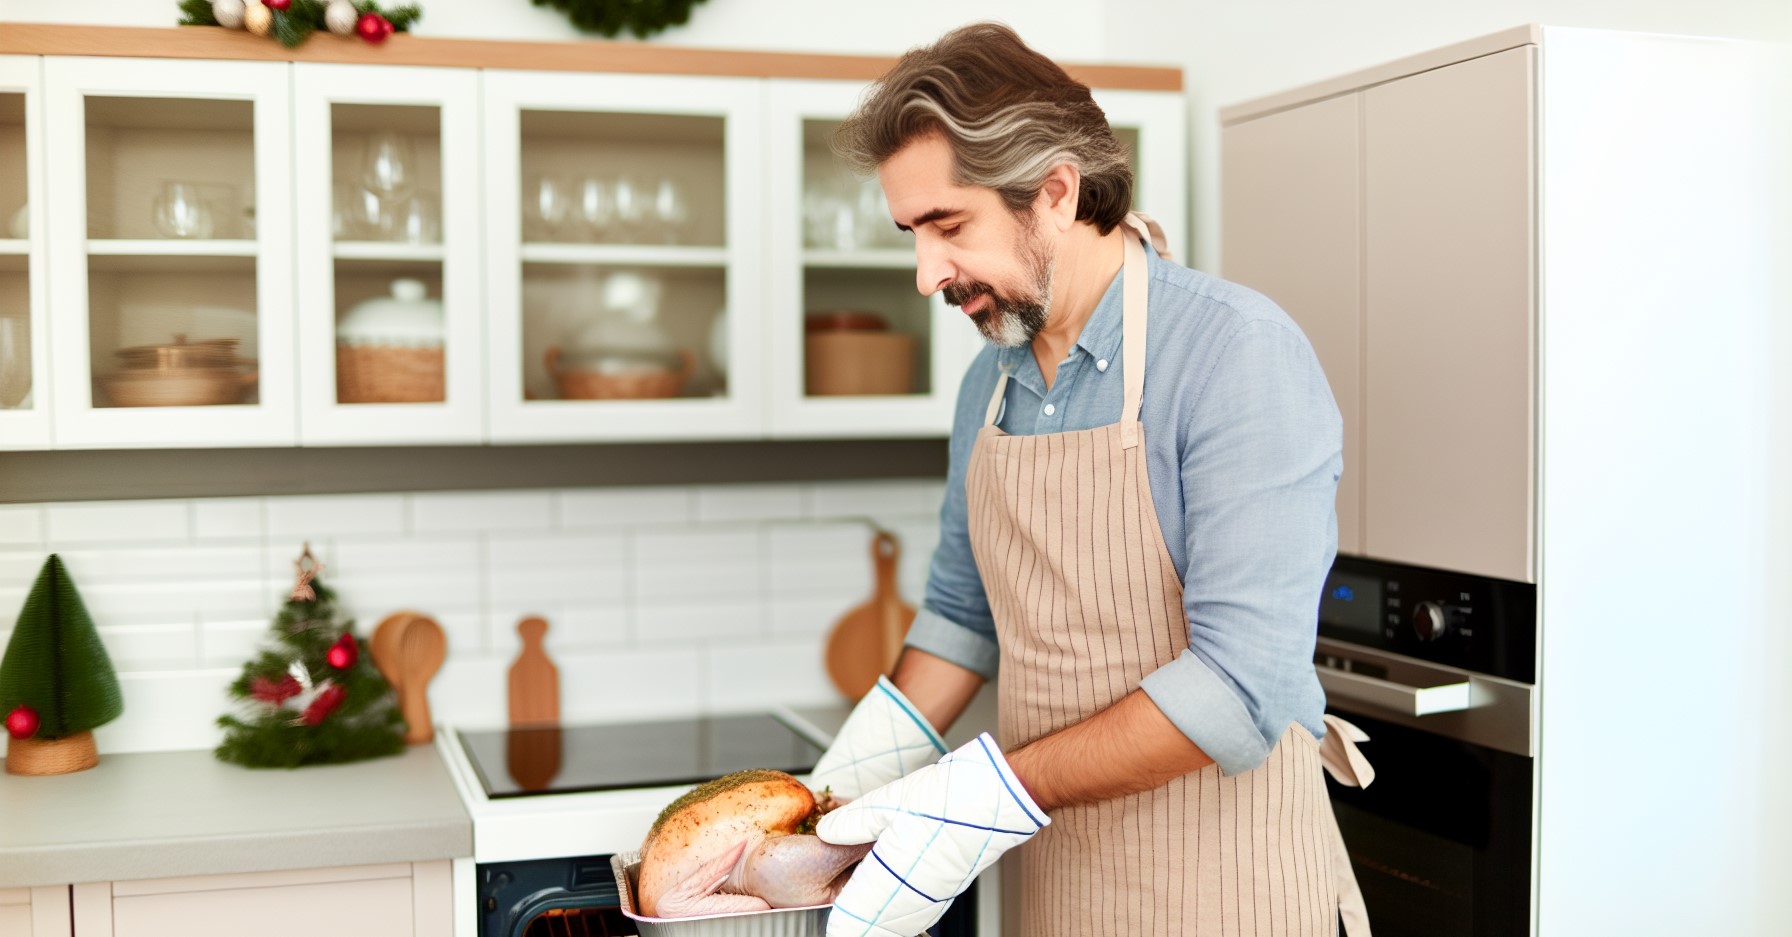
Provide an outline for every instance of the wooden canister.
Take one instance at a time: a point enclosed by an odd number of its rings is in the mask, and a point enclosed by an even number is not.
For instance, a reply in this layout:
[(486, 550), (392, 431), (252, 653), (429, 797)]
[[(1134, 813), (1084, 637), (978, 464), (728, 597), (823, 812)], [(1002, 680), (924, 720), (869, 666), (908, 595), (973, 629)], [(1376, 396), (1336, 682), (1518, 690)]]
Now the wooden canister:
[(807, 394), (813, 396), (850, 395), (895, 395), (912, 393), (916, 346), (915, 336), (907, 333), (886, 331), (833, 331), (829, 332), (809, 332), (805, 337), (805, 385)]

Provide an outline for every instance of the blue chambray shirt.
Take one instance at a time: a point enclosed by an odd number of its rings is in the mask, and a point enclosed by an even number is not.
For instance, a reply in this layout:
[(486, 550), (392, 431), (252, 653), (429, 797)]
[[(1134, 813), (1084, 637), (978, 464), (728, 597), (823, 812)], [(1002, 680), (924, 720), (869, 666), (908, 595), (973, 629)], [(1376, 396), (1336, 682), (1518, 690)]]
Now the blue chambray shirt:
[[(1340, 415), (1316, 356), (1298, 326), (1268, 298), (1241, 286), (1159, 259), (1150, 249), (1146, 373), (1141, 412), (1149, 478), (1159, 524), (1183, 586), (1190, 649), (1143, 679), (1142, 687), (1169, 719), (1229, 775), (1257, 767), (1293, 722), (1322, 738), (1324, 697), (1313, 666), (1318, 600), (1337, 546), (1335, 495), (1342, 464)], [(1002, 366), (1012, 371), (998, 425), (1010, 435), (1074, 432), (1116, 423), (1122, 406), (1122, 287), (1116, 275), (1048, 391), (1030, 348), (985, 348), (966, 371), (956, 407), (939, 547), (933, 557), (924, 601), (905, 643), (994, 678), (999, 658), (994, 623), (969, 542), (965, 486), (968, 459)]]

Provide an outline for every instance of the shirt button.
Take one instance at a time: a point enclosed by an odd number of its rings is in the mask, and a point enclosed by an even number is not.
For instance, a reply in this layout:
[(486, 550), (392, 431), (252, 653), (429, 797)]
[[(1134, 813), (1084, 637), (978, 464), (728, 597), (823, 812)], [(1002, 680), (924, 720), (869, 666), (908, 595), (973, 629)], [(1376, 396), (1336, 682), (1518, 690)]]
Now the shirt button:
[(1055, 413), (1055, 406), (1051, 404), (1046, 404), (1043, 409), (1044, 415), (1050, 416)]
[(1098, 371), (1105, 372), (1108, 366), (1108, 362), (1107, 359), (1099, 359), (1096, 364)]

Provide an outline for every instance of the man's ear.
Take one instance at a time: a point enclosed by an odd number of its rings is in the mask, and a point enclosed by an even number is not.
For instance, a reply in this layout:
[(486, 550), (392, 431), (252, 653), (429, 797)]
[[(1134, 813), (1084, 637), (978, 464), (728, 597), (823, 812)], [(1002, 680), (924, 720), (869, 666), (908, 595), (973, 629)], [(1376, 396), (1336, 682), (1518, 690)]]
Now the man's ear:
[(1068, 163), (1060, 163), (1048, 172), (1035, 203), (1035, 208), (1042, 218), (1050, 222), (1060, 232), (1068, 230), (1075, 223), (1080, 187), (1080, 172), (1076, 166)]

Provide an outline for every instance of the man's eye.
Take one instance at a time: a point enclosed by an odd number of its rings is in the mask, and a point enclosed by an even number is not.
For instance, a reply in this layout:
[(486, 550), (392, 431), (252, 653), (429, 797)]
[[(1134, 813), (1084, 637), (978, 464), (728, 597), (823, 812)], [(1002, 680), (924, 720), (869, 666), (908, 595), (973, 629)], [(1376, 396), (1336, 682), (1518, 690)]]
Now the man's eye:
[(961, 225), (954, 225), (947, 227), (941, 227), (940, 232), (943, 237), (950, 238), (954, 237), (960, 232)]

